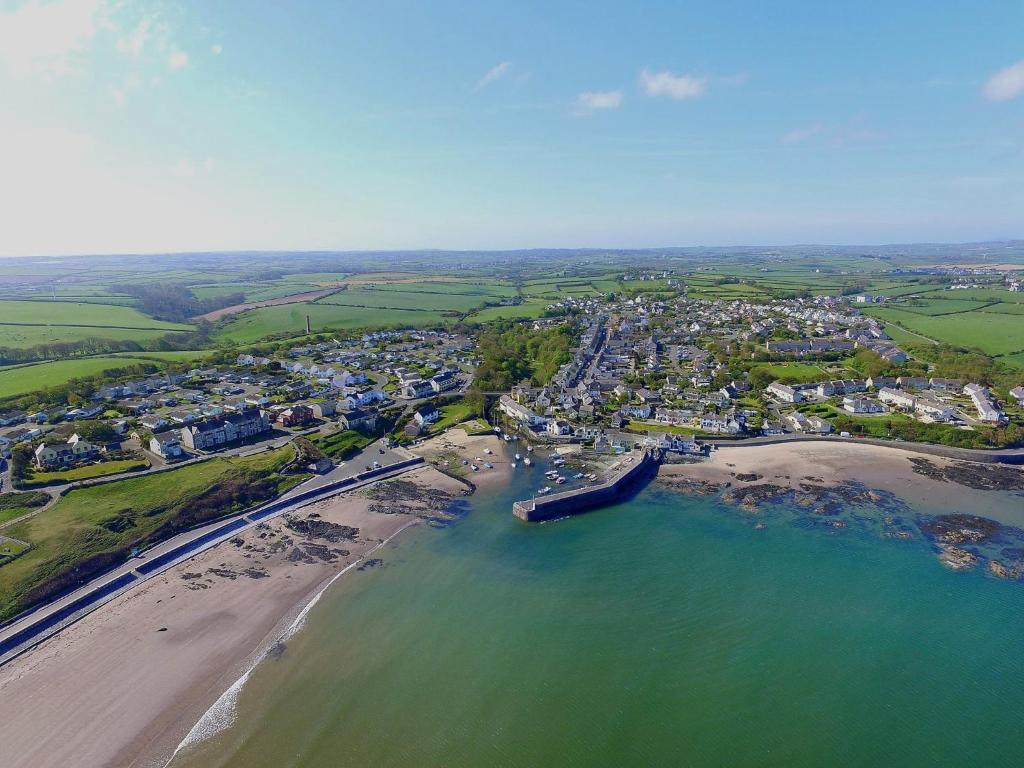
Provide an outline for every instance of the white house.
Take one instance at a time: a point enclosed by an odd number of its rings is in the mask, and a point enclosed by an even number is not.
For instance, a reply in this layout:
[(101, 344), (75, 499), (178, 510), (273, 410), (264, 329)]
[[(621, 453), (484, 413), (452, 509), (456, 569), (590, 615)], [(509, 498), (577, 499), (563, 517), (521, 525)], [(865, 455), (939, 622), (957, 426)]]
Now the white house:
[(769, 394), (783, 402), (793, 403), (802, 401), (804, 399), (802, 393), (790, 386), (776, 381), (771, 383), (766, 389)]

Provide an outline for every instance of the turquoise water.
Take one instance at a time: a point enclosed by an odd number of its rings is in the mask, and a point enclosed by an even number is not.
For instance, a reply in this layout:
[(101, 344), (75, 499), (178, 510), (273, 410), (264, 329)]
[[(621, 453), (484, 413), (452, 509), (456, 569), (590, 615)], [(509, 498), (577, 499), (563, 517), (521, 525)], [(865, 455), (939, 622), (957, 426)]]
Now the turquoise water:
[(512, 518), (509, 505), (524, 489), (514, 486), (503, 493), (472, 499), (470, 513), (449, 529), (419, 529), (403, 535), (378, 569), (351, 573), (331, 589), (281, 656), (258, 666), (239, 698), (236, 725), (178, 757), (175, 766), (663, 766), (854, 766), (1021, 765), (1024, 748), (1024, 587), (974, 573), (958, 574), (942, 568), (923, 540), (883, 540), (871, 526), (834, 531), (808, 530), (795, 524), (793, 510), (775, 509), (760, 531), (743, 512), (711, 498), (689, 497), (651, 487), (625, 504), (550, 524), (529, 527)]

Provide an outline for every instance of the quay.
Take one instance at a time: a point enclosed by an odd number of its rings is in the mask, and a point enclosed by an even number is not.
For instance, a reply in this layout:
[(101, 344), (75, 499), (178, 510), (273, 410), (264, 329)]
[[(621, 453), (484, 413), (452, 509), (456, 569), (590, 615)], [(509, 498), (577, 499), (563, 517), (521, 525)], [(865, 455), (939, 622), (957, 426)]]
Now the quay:
[(513, 502), (513, 515), (527, 522), (539, 522), (577, 514), (616, 502), (622, 498), (641, 481), (648, 478), (653, 474), (661, 460), (661, 453), (656, 450), (645, 450), (639, 461), (635, 461), (601, 484), (587, 487), (578, 488), (547, 496)]

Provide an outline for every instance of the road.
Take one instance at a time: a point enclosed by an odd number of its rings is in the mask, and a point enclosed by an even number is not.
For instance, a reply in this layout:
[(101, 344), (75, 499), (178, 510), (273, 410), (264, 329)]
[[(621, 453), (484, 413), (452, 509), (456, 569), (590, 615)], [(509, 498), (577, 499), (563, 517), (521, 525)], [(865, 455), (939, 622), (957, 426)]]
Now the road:
[[(422, 465), (402, 466), (389, 473), (385, 468), (419, 458), (404, 448), (387, 448), (381, 440), (365, 449), (350, 461), (325, 474), (314, 477), (270, 503), (193, 529), (165, 541), (112, 569), (72, 592), (33, 610), (0, 630), (0, 664), (4, 663), (118, 596), (170, 568), (269, 519), (322, 499), (410, 471)], [(365, 471), (365, 467), (376, 461), (384, 465), (385, 471), (371, 479), (337, 488), (329, 487)], [(109, 588), (102, 597), (75, 608), (93, 593)], [(193, 544), (197, 546), (176, 557), (175, 550)], [(260, 514), (262, 507), (273, 507), (272, 512)], [(28, 637), (16, 638), (20, 633), (31, 633)], [(288, 499), (297, 499), (295, 504), (288, 504)], [(324, 489), (323, 494), (316, 494), (317, 489)], [(230, 529), (219, 535), (219, 529)]]

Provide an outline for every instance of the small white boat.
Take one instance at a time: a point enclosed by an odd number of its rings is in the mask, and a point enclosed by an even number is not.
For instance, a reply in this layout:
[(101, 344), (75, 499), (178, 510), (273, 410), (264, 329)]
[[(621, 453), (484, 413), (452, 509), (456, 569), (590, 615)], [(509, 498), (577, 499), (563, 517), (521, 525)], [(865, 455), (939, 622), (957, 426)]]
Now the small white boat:
[(583, 473), (578, 473), (574, 475), (572, 479), (575, 480), (579, 480), (584, 478), (584, 477)]
[(511, 438), (512, 439), (508, 434), (505, 434), (504, 437), (504, 441), (507, 442), (511, 442)]
[(514, 458), (515, 458), (516, 461), (520, 461), (521, 459), (521, 455), (518, 453), (516, 453)]
[(528, 445), (527, 447), (527, 451), (529, 452), (533, 452), (534, 449), (532, 445)]
[(555, 479), (556, 484), (564, 484), (567, 480), (563, 477), (560, 476)]
[(514, 469), (517, 468), (517, 464), (514, 462), (512, 462), (510, 466)]
[(543, 487), (537, 491), (537, 495), (544, 495), (551, 492), (551, 488), (547, 486)]
[(472, 464), (471, 467), (474, 472), (479, 470), (479, 468), (476, 464)]
[(484, 453), (488, 455), (492, 454), (492, 450), (488, 448), (484, 448)]
[(484, 466), (487, 469), (493, 469), (493, 465), (490, 463), (485, 463)]
[(532, 465), (531, 459), (528, 457), (523, 460), (524, 465), (528, 467)]

